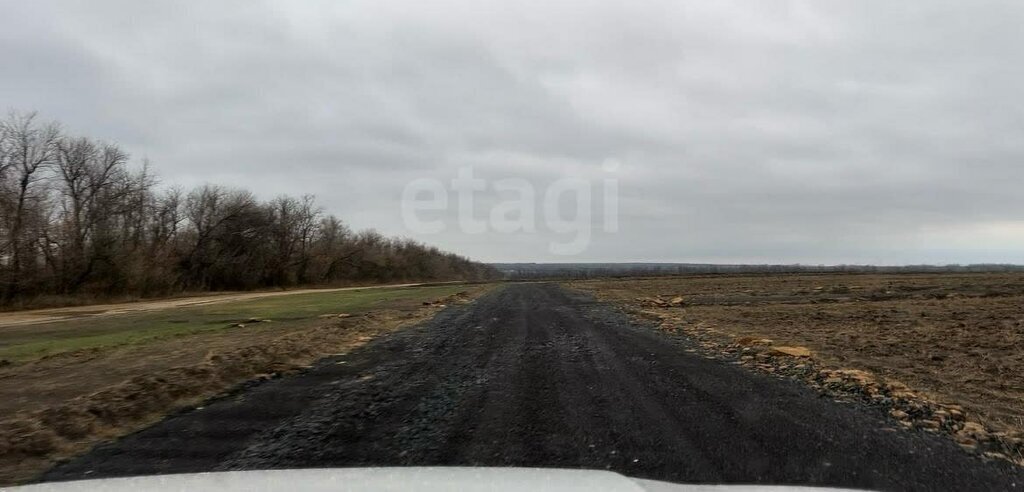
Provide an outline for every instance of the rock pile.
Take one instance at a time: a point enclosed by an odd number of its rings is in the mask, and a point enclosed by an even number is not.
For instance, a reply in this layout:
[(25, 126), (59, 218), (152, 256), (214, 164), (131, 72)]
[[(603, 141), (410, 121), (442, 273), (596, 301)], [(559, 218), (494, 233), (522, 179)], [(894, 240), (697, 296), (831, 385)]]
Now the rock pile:
[(644, 307), (665, 308), (674, 307), (682, 307), (685, 305), (685, 301), (683, 297), (677, 295), (675, 296), (667, 296), (659, 295), (653, 298), (649, 297), (642, 297), (634, 299)]

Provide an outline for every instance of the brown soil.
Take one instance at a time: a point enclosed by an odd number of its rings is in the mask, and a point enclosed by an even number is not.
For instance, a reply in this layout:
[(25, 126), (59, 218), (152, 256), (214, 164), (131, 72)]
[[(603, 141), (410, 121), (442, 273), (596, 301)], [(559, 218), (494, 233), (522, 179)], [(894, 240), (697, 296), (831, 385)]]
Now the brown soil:
[[(825, 371), (814, 376), (817, 381), (845, 382), (829, 369), (860, 369), (868, 372), (862, 379), (877, 378), (892, 382), (899, 388), (902, 382), (928, 399), (963, 408), (971, 421), (980, 423), (999, 438), (1014, 442), (1024, 435), (1024, 274), (953, 274), (905, 275), (809, 275), (686, 277), (585, 281), (572, 283), (573, 287), (595, 292), (602, 299), (619, 302), (634, 312), (660, 320), (665, 328), (709, 335), (707, 345), (735, 352), (756, 368), (774, 370), (769, 356), (756, 349), (758, 339), (768, 339), (764, 345), (806, 347), (811, 349), (813, 365)], [(741, 343), (723, 344), (712, 340), (717, 334)], [(677, 296), (683, 298), (677, 306), (672, 302)], [(1019, 445), (1010, 448), (1019, 453)]]
[(0, 368), (0, 484), (12, 483), (32, 477), (58, 459), (79, 454), (95, 444), (143, 428), (167, 414), (195, 404), (249, 380), (271, 378), (301, 369), (325, 355), (344, 353), (376, 337), (430, 317), (450, 302), (465, 302), (487, 290), (486, 286), (472, 286), (464, 293), (433, 303), (404, 303), (345, 318), (321, 318), (287, 326), (257, 323), (224, 331), (156, 341), (113, 349), (83, 351)]

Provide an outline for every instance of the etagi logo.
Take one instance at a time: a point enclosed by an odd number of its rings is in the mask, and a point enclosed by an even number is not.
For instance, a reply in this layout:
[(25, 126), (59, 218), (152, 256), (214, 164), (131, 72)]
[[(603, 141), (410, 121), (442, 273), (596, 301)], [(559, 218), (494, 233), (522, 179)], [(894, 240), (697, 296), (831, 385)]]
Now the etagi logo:
[[(557, 234), (572, 236), (567, 242), (549, 242), (549, 252), (556, 255), (575, 255), (583, 252), (589, 247), (594, 228), (592, 220), (593, 193), (596, 188), (601, 195), (601, 227), (604, 232), (613, 233), (618, 232), (618, 180), (612, 176), (595, 181), (570, 177), (555, 180), (540, 193), (532, 183), (523, 178), (504, 178), (491, 182), (474, 176), (472, 167), (461, 167), (447, 188), (441, 180), (429, 178), (418, 178), (404, 187), (401, 203), (401, 211), (404, 224), (409, 230), (419, 234), (441, 233), (449, 226), (443, 219), (425, 220), (420, 215), (425, 212), (449, 211), (450, 195), (454, 195), (458, 231), (468, 234), (494, 233), (537, 233), (537, 198), (542, 197), (540, 213), (544, 228)], [(476, 194), (489, 192), (513, 198), (499, 202), (491, 208), (484, 219), (477, 212)], [(618, 169), (617, 164), (607, 164), (603, 168), (611, 175)]]

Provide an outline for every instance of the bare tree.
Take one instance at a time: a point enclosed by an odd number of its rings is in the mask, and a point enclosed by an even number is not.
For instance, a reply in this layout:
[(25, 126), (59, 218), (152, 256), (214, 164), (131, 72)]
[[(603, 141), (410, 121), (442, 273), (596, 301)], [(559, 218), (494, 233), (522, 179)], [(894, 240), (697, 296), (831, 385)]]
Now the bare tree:
[(29, 249), (34, 242), (25, 232), (31, 225), (31, 218), (38, 218), (42, 211), (34, 207), (42, 197), (42, 191), (35, 188), (45, 177), (45, 171), (55, 163), (60, 130), (55, 123), (37, 123), (35, 113), (20, 114), (12, 113), (4, 124), (6, 137), (9, 141), (9, 161), (13, 188), (10, 193), (13, 202), (6, 207), (7, 239), (5, 249), (9, 254), (9, 260), (4, 288), (4, 296), (8, 301), (18, 295), (21, 289), (34, 275), (26, 265), (32, 266)]

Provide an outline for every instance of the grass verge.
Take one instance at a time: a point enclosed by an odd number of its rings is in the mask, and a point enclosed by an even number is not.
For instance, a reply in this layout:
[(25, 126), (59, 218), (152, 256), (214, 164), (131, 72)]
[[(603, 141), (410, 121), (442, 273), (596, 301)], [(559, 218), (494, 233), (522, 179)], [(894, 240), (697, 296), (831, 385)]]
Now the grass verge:
[(126, 345), (144, 343), (159, 339), (227, 329), (251, 319), (270, 320), (274, 322), (289, 322), (310, 319), (328, 313), (358, 314), (385, 305), (443, 297), (464, 290), (466, 286), (456, 285), (433, 286), (306, 293), (208, 305), (192, 306), (158, 311), (92, 318), (86, 317), (52, 323), (0, 328), (0, 359), (9, 363), (30, 361), (35, 359), (78, 350), (111, 348)]

